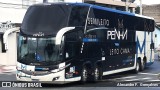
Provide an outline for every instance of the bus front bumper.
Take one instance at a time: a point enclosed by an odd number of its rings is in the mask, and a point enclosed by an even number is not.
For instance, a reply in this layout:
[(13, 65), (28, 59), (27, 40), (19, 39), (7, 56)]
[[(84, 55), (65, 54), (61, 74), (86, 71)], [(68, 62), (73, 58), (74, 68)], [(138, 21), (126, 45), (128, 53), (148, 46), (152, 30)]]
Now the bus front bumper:
[(63, 70), (55, 73), (51, 73), (43, 75), (29, 75), (20, 71), (17, 71), (16, 77), (18, 81), (27, 81), (32, 82), (33, 81), (37, 82), (52, 83), (56, 82), (57, 83), (64, 83), (64, 77), (65, 73), (64, 75), (65, 71), (66, 70)]

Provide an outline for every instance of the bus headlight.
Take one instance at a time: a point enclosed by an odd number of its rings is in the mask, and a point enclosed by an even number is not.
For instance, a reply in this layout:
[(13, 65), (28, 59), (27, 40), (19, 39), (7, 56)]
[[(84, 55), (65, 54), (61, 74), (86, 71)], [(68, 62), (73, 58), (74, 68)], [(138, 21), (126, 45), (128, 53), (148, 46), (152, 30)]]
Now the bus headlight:
[(61, 77), (59, 76), (57, 77), (55, 77), (51, 80), (53, 81), (57, 80)]

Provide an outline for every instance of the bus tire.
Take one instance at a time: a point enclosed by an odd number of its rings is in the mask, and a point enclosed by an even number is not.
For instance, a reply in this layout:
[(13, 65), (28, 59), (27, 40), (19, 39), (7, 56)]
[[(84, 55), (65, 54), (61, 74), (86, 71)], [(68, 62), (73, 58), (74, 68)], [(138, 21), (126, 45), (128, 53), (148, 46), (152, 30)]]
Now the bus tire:
[(97, 82), (97, 81), (102, 79), (102, 71), (101, 67), (95, 66), (93, 74), (93, 82)]
[(136, 65), (136, 67), (133, 71), (134, 73), (138, 73), (140, 69), (140, 62), (141, 61), (137, 60)]
[(147, 60), (143, 59), (143, 62), (140, 63), (140, 71), (143, 71), (145, 69), (146, 65), (146, 61)]
[(81, 83), (86, 83), (88, 79), (88, 70), (86, 66), (83, 66), (81, 73)]

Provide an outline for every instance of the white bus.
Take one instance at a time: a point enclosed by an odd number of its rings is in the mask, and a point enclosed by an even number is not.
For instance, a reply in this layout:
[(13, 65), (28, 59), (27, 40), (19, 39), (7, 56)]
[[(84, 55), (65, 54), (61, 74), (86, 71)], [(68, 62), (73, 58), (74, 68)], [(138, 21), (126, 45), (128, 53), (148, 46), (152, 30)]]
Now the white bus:
[(96, 81), (102, 79), (102, 76), (121, 72), (131, 70), (135, 71), (136, 73), (143, 70), (154, 62), (154, 23), (154, 19), (149, 17), (137, 15), (135, 14), (103, 7), (98, 6), (90, 4), (80, 3), (56, 3), (52, 4), (41, 4), (30, 6), (26, 13), (21, 26), (18, 41), (17, 72), (16, 76), (18, 81), (43, 81), (56, 82), (60, 81), (64, 83), (78, 81), (86, 82), (87, 80)]

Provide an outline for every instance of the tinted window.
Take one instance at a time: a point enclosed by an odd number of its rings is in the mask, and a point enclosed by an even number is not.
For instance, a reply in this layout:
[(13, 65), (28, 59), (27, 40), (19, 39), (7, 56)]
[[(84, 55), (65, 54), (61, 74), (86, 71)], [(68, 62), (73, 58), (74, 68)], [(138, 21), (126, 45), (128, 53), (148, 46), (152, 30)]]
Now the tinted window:
[(79, 41), (80, 40), (79, 36), (80, 36), (78, 32), (69, 32), (71, 33), (68, 33), (64, 36), (66, 37), (65, 41), (66, 39), (65, 46), (65, 50), (66, 58), (73, 58), (77, 56), (78, 54), (79, 56), (81, 44)]
[(63, 4), (62, 5), (56, 4), (58, 5), (54, 4), (56, 5), (41, 5), (31, 6), (28, 10), (24, 18), (22, 25), (21, 30), (23, 33), (31, 35), (39, 33), (39, 32), (43, 32), (42, 35), (52, 35), (57, 33), (60, 29), (65, 27), (67, 26), (68, 18), (68, 17), (70, 13), (71, 6)]
[(86, 21), (88, 11), (89, 7), (81, 6), (74, 6), (72, 9), (69, 22), (69, 26), (84, 26)]

